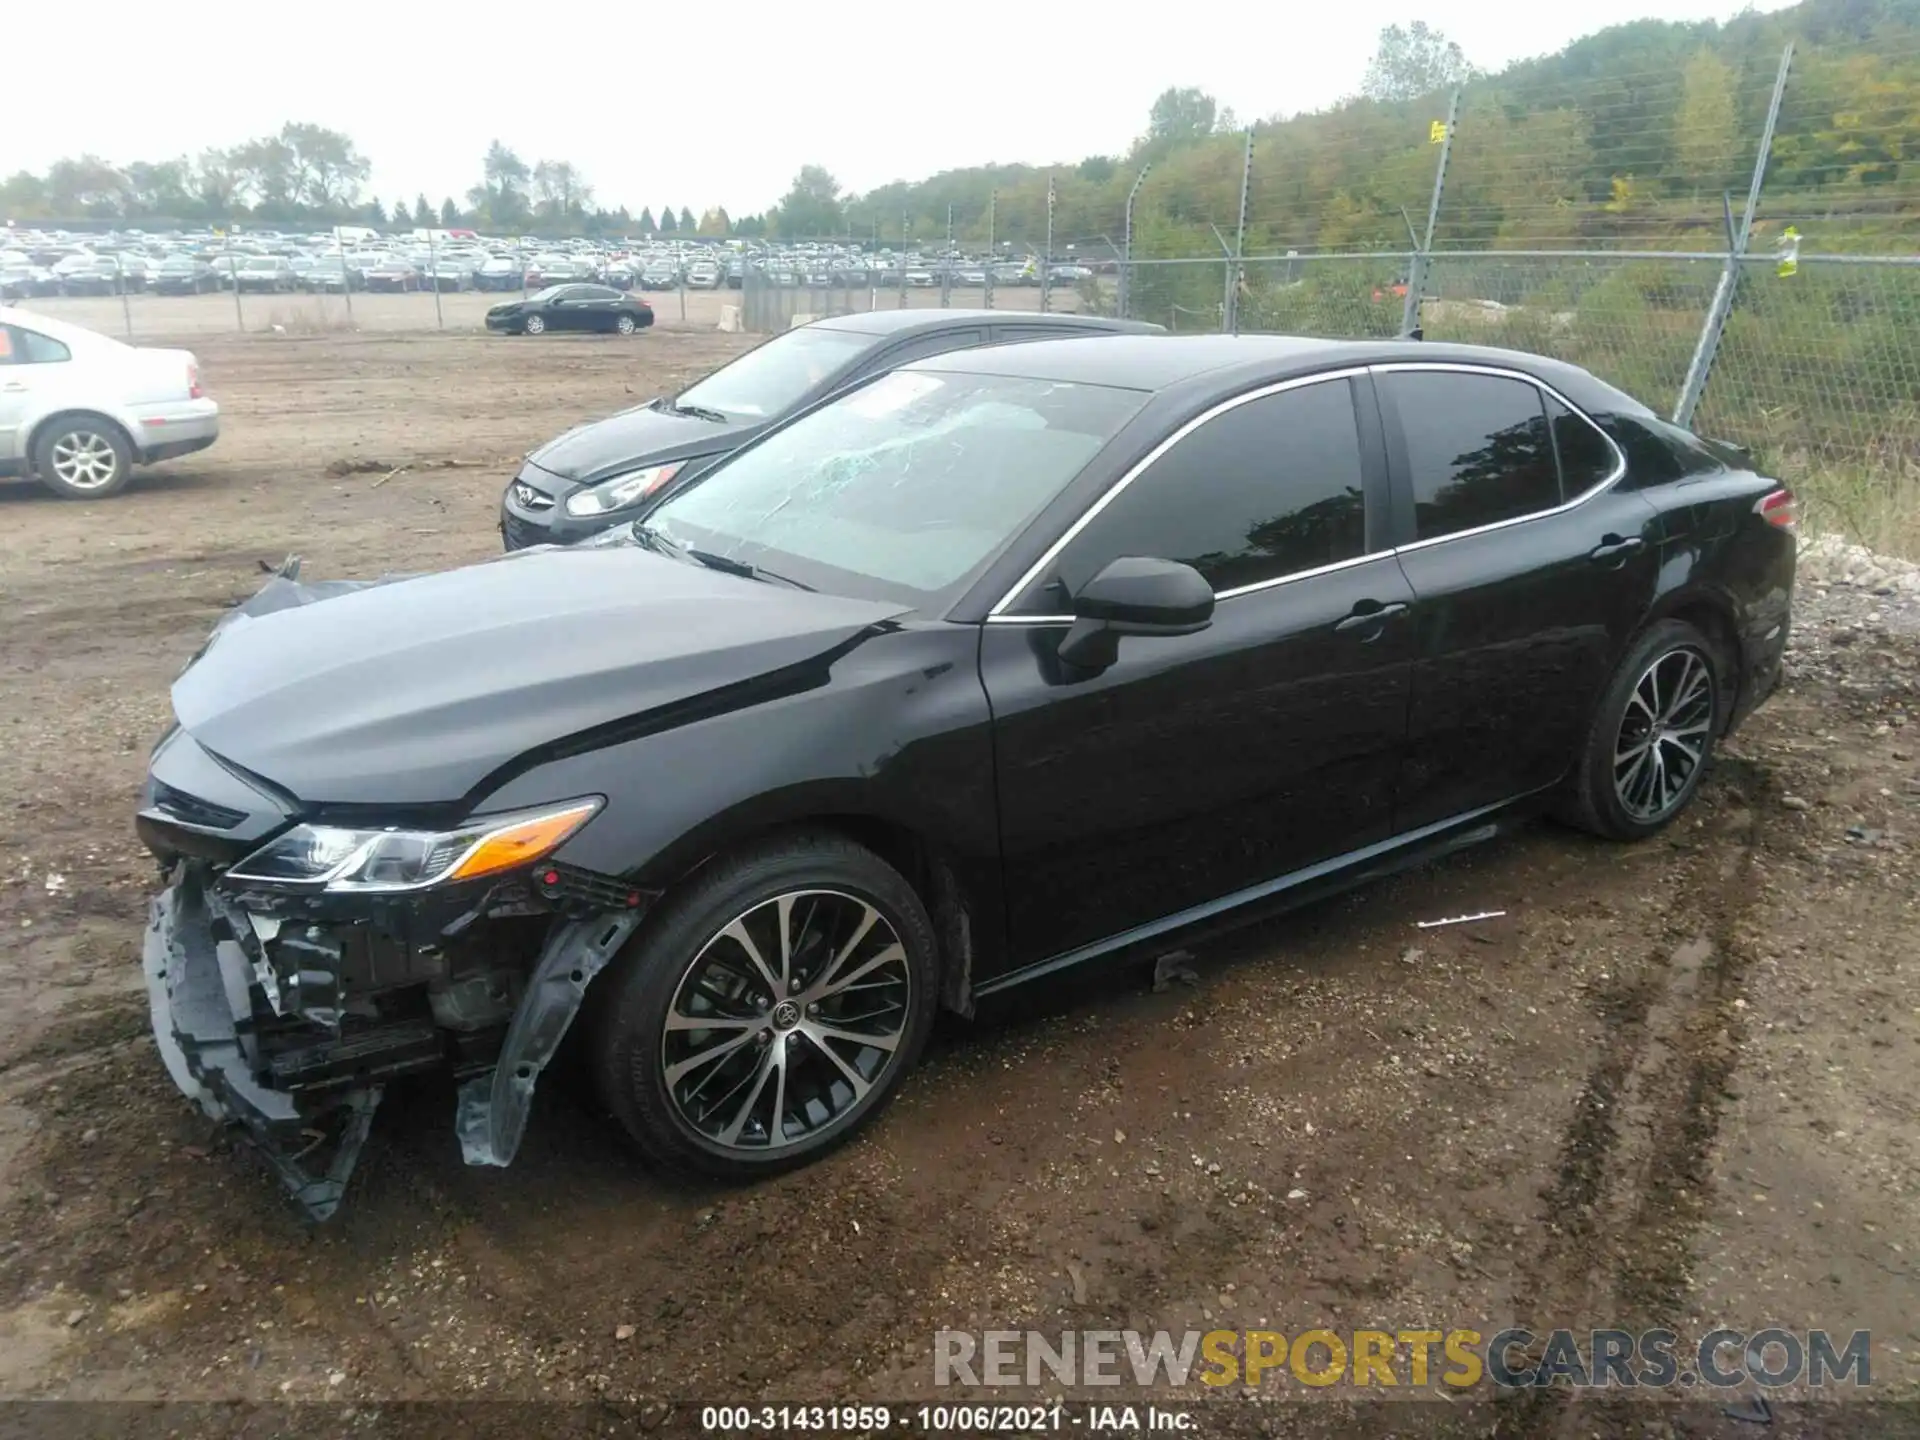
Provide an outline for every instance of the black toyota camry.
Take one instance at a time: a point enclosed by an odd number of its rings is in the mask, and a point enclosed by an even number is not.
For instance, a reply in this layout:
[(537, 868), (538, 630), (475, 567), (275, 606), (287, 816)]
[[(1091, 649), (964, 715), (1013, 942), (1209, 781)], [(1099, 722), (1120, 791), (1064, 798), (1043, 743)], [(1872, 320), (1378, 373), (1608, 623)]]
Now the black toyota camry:
[(1733, 448), (1694, 437), (1581, 370), (1530, 355), (1414, 343), (1120, 336), (950, 352), (882, 375), (770, 432), (608, 535), (418, 578), (317, 588), (278, 578), (226, 620), (172, 689), (177, 724), (153, 753), (137, 826), (165, 869), (144, 955), (158, 1045), (182, 1090), (252, 1132), (315, 1214), (332, 1209), (384, 1085), (411, 1072), (450, 1069), (460, 1082), (453, 1124), (469, 1164), (512, 1160), (538, 1079), (576, 1017), (608, 1107), (642, 1150), (663, 1162), (745, 1177), (811, 1160), (874, 1117), (913, 1065), (935, 1016), (1052, 971), (1146, 953), (1472, 843), (1545, 810), (1616, 841), (1652, 836), (1688, 806), (1723, 736), (1777, 684), (1794, 579), (1794, 497)]
[(665, 485), (684, 484), (765, 430), (837, 391), (887, 369), (945, 352), (985, 345), (1103, 333), (1159, 333), (1160, 326), (1098, 317), (948, 309), (891, 309), (813, 322), (770, 339), (681, 392), (575, 428), (530, 453), (501, 498), (500, 527), (507, 550), (543, 543), (570, 543), (629, 519)]

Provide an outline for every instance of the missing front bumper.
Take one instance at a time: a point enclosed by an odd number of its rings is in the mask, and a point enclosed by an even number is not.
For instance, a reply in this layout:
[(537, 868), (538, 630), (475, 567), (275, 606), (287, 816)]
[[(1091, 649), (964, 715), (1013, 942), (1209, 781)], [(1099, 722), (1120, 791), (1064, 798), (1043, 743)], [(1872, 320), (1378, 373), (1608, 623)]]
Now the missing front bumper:
[[(337, 1028), (346, 995), (337, 972), (301, 969), (296, 987), (247, 950), (249, 919), (211, 891), (205, 869), (184, 861), (153, 904), (143, 954), (155, 1041), (175, 1084), (213, 1119), (238, 1126), (259, 1149), (303, 1210), (316, 1222), (330, 1218), (341, 1202), (388, 1077), (451, 1065), (462, 1037), (431, 1025), (399, 1020), (356, 1031)], [(510, 1165), (522, 1140), (537, 1079), (557, 1052), (595, 975), (613, 959), (641, 920), (641, 893), (627, 892), (627, 907), (616, 913), (586, 913), (549, 927), (496, 1053), (467, 1059), (454, 1124), (466, 1164), (480, 1166)], [(284, 1043), (290, 1031), (300, 1039), (292, 1048)]]
[(252, 966), (235, 940), (216, 939), (204, 889), (182, 868), (182, 874), (153, 901), (142, 953), (155, 1040), (174, 1083), (212, 1119), (242, 1127), (303, 1209), (314, 1221), (324, 1220), (337, 1211), (383, 1091), (378, 1083), (330, 1092), (323, 1106), (304, 1105), (292, 1094), (260, 1083), (256, 1054), (250, 1054)]

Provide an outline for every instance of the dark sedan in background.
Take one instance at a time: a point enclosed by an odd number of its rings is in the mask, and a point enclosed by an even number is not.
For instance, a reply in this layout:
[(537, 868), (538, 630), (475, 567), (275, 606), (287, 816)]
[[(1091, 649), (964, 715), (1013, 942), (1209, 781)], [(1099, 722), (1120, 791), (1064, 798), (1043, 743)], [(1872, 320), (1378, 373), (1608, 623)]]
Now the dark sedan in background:
[(1697, 439), (1576, 367), (1514, 352), (1403, 342), (1119, 335), (948, 352), (878, 376), (762, 436), (614, 533), (438, 574), (247, 601), (173, 685), (176, 726), (153, 752), (137, 827), (169, 873), (146, 934), (145, 968), (158, 1047), (178, 1085), (210, 1112), (246, 1124), (304, 1200), (332, 1204), (389, 1079), (450, 1070), (461, 1083), (452, 1119), (468, 1164), (507, 1165), (520, 1146), (535, 1085), (575, 1022), (607, 1107), (646, 1155), (669, 1165), (747, 1179), (806, 1163), (846, 1140), (883, 1108), (919, 1055), (936, 1015), (1069, 967), (1147, 954), (1479, 842), (1546, 809), (1614, 841), (1654, 836), (1685, 810), (1725, 735), (1779, 682), (1795, 572), (1794, 497), (1732, 450)]
[(154, 293), (166, 295), (213, 293), (223, 288), (221, 277), (215, 268), (203, 260), (191, 256), (177, 255), (161, 260), (151, 273), (150, 283)]
[(335, 294), (364, 289), (363, 272), (342, 257), (334, 255), (318, 257), (301, 278), (302, 287), (314, 293)]
[(486, 329), (509, 334), (538, 335), (551, 331), (587, 331), (631, 335), (654, 324), (654, 310), (644, 301), (605, 285), (576, 283), (549, 286), (523, 299), (493, 305), (485, 315)]
[(544, 543), (567, 543), (617, 524), (670, 481), (686, 481), (778, 422), (864, 378), (926, 356), (984, 345), (1099, 334), (1159, 332), (1160, 326), (1088, 316), (1022, 314), (964, 309), (880, 310), (820, 321), (777, 335), (674, 397), (666, 397), (574, 429), (532, 452), (503, 496), (500, 524), (508, 550)]
[(139, 289), (138, 276), (129, 272), (111, 256), (99, 256), (71, 266), (59, 275), (61, 293), (70, 296), (102, 296), (133, 292)]

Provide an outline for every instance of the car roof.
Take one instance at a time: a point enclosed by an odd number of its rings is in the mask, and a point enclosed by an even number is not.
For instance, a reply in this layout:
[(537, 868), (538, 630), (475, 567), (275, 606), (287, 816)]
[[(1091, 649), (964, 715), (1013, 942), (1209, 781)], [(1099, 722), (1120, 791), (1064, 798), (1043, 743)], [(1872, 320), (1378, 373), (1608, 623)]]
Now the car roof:
[(949, 328), (974, 329), (984, 323), (1012, 324), (1029, 323), (1101, 333), (1127, 332), (1150, 333), (1161, 327), (1125, 320), (1070, 314), (1049, 314), (1029, 311), (949, 308), (889, 308), (838, 316), (814, 322), (817, 327), (873, 335), (894, 335), (937, 332)]
[(1328, 369), (1402, 361), (1473, 364), (1517, 370), (1545, 380), (1584, 408), (1614, 410), (1622, 396), (1577, 366), (1534, 354), (1481, 346), (1443, 344), (1412, 340), (1342, 340), (1280, 335), (1209, 335), (1187, 336), (1124, 334), (1099, 339), (1061, 338), (953, 352), (909, 363), (906, 369), (1015, 376), (1057, 382), (1095, 384), (1153, 392), (1208, 376), (1224, 390), (1241, 381), (1279, 380)]

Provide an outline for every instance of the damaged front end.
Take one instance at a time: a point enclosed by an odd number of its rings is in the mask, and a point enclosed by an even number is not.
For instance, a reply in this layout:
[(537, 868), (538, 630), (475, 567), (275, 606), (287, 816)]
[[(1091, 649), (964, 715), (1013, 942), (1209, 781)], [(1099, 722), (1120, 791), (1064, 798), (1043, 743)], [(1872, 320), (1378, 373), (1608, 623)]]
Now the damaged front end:
[[(310, 1217), (323, 1221), (337, 1209), (387, 1082), (412, 1073), (448, 1070), (460, 1084), (454, 1126), (468, 1164), (505, 1166), (518, 1150), (534, 1085), (571, 1024), (587, 984), (627, 940), (651, 894), (548, 856), (600, 808), (597, 798), (441, 826), (356, 828), (305, 821), (293, 798), (215, 755), (177, 726), (155, 747), (135, 826), (161, 863), (166, 885), (152, 903), (142, 956), (155, 1039), (175, 1084), (211, 1117), (244, 1129)], [(222, 618), (202, 655), (235, 623), (369, 587), (366, 582), (303, 585), (290, 561), (251, 600)]]
[(647, 894), (552, 863), (508, 878), (414, 894), (303, 894), (263, 888), (199, 858), (179, 857), (152, 908), (143, 956), (155, 1037), (174, 1082), (212, 1117), (244, 1128), (312, 1219), (325, 1219), (337, 1208), (387, 1081), (429, 1070), (450, 1070), (460, 1084), (455, 1125), (467, 1164), (505, 1166), (518, 1150), (534, 1085), (564, 1037), (591, 979), (614, 956), (638, 922)]

